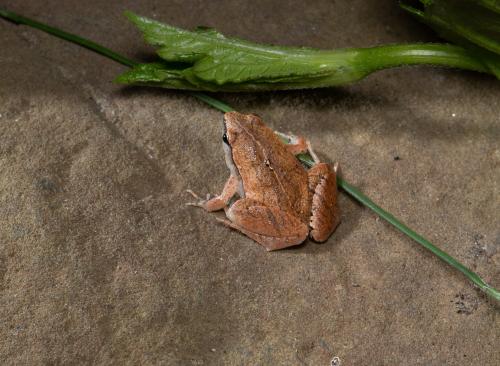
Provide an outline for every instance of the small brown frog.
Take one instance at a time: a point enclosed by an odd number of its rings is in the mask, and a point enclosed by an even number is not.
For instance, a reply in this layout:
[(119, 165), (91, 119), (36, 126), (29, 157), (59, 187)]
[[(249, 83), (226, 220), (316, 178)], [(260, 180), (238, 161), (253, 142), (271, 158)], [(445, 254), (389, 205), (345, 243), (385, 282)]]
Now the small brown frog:
[[(300, 244), (309, 236), (315, 241), (322, 242), (327, 240), (339, 223), (340, 214), (337, 202), (337, 194), (336, 174), (339, 167), (336, 163), (333, 169), (329, 164), (319, 162), (308, 141), (301, 137), (282, 135), (280, 136), (264, 124), (258, 116), (251, 114), (247, 115), (236, 112), (228, 112), (224, 116), (223, 146), (227, 165), (231, 173), (220, 195), (204, 200), (190, 190), (187, 191), (200, 201), (188, 205), (199, 206), (210, 212), (224, 209), (227, 219), (217, 219), (228, 226), (240, 231), (262, 245), (269, 251)], [(316, 164), (307, 171), (294, 155), (309, 152)], [(281, 138), (288, 138), (291, 144), (285, 144)]]

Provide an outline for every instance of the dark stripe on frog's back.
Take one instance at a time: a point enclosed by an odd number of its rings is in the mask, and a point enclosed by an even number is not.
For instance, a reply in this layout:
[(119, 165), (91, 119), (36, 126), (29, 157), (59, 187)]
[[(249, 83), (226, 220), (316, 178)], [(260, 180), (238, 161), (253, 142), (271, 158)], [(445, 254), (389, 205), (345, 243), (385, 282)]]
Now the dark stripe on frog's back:
[[(306, 221), (309, 219), (310, 211), (308, 200), (301, 200), (293, 198), (295, 197), (306, 197), (309, 193), (307, 172), (295, 157), (289, 151), (286, 146), (276, 134), (259, 120), (255, 120), (243, 126), (246, 129), (250, 129), (257, 141), (272, 141), (273, 143), (267, 146), (259, 145), (255, 145), (255, 151), (248, 151), (247, 156), (255, 155), (255, 159), (260, 160), (265, 162), (267, 155), (269, 164), (264, 163), (259, 165), (255, 169), (245, 169), (245, 172), (240, 171), (246, 196), (261, 202), (268, 206), (276, 206), (284, 209), (289, 208), (296, 212), (299, 217)], [(250, 142), (251, 137), (247, 134), (244, 138)], [(281, 190), (283, 194), (278, 194), (274, 188)], [(249, 143), (250, 147), (255, 143)], [(234, 155), (232, 159), (236, 159)]]

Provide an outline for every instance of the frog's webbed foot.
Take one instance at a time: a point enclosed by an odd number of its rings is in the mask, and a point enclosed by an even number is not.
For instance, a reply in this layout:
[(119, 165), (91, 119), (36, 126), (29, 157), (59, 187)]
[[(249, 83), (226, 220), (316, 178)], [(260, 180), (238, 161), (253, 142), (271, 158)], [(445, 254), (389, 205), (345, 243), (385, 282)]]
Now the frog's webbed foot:
[(216, 196), (212, 198), (209, 192), (206, 196), (206, 199), (203, 199), (193, 191), (188, 189), (186, 192), (192, 195), (197, 201), (195, 202), (189, 202), (185, 205), (200, 207), (210, 212), (219, 210), (223, 209), (226, 205), (224, 201), (220, 199), (220, 196)]
[(221, 210), (226, 206), (226, 202), (219, 196), (212, 197), (208, 192), (206, 199), (202, 199), (199, 195), (190, 190), (185, 191), (190, 194), (199, 201), (195, 202), (189, 202), (185, 205), (200, 207), (210, 212), (215, 211)]
[(198, 201), (196, 202), (186, 204), (192, 206), (200, 207), (204, 209), (209, 212), (216, 211), (223, 209), (228, 205), (232, 197), (236, 194), (238, 187), (238, 182), (237, 178), (231, 175), (227, 181), (221, 194), (211, 198), (210, 194), (207, 194), (206, 199), (203, 199), (198, 195), (191, 190), (185, 190), (190, 194)]

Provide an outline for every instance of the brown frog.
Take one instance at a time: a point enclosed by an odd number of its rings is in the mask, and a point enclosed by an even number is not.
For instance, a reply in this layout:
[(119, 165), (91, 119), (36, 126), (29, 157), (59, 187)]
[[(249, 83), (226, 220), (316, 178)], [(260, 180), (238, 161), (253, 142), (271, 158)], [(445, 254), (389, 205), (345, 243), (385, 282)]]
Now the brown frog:
[[(223, 146), (227, 165), (231, 173), (220, 195), (203, 200), (193, 192), (187, 191), (200, 201), (188, 205), (199, 206), (210, 212), (224, 209), (227, 219), (217, 219), (228, 226), (240, 231), (262, 245), (269, 251), (300, 244), (309, 236), (315, 241), (320, 242), (327, 240), (339, 223), (340, 215), (337, 203), (337, 192), (336, 175), (338, 168), (337, 163), (333, 168), (325, 163), (321, 163), (311, 149), (308, 141), (301, 137), (282, 135), (280, 136), (264, 124), (258, 116), (251, 114), (247, 115), (236, 112), (228, 112), (224, 116)], [(306, 170), (295, 155), (308, 152), (316, 162), (311, 169)], [(285, 144), (281, 138), (287, 138), (291, 144)]]

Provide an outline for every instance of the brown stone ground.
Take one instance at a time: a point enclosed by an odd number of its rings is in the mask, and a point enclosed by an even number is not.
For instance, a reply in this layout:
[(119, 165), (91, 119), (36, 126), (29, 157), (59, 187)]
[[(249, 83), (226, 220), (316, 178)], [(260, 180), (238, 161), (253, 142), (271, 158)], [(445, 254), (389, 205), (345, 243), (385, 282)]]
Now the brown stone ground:
[[(249, 239), (216, 223), (214, 216), (186, 206), (186, 187), (199, 192), (218, 192), (228, 174), (221, 151), (221, 114), (183, 93), (113, 85), (112, 80), (124, 67), (90, 52), (34, 30), (0, 21), (0, 364), (235, 365), (327, 365), (337, 355), (344, 365), (500, 365), (500, 310), (463, 277), (342, 193), (343, 222), (333, 237), (322, 246), (309, 242), (295, 249), (268, 253)], [(274, 128), (309, 136), (324, 161), (341, 161), (344, 175), (379, 203), (500, 288), (500, 168), (500, 83), (489, 76), (425, 67), (384, 71), (350, 87), (317, 91), (219, 96), (241, 111), (258, 113)], [(225, 33), (259, 41), (326, 48), (436, 39), (431, 32), (398, 10), (395, 1), (149, 1), (135, 2), (6, 0), (0, 5), (85, 36), (136, 59), (146, 59), (151, 51), (121, 14), (126, 8), (180, 26), (213, 25)]]

